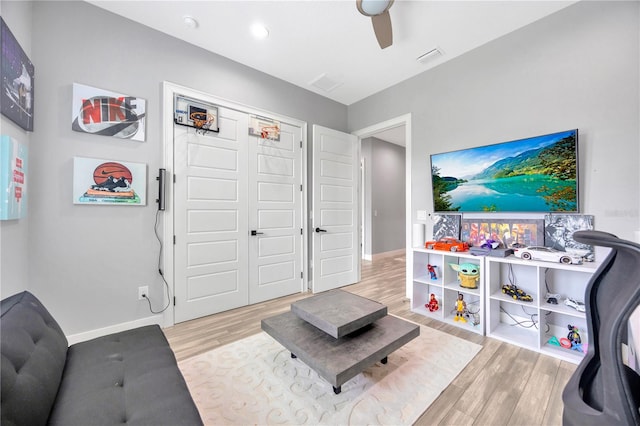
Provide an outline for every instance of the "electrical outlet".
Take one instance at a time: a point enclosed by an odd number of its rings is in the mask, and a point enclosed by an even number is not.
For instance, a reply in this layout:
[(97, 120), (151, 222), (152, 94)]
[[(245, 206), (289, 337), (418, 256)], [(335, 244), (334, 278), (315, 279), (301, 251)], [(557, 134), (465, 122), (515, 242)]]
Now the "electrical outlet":
[(141, 286), (139, 287), (138, 288), (138, 300), (144, 300), (145, 296), (148, 297), (148, 286)]

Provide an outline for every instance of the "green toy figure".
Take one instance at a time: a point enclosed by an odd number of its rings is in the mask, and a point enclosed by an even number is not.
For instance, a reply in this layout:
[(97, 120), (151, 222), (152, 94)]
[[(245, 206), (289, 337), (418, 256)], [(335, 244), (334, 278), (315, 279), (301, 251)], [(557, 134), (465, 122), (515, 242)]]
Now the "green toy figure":
[(458, 281), (461, 287), (469, 289), (474, 289), (478, 288), (478, 283), (480, 275), (479, 268), (479, 264), (469, 263), (463, 263), (459, 264), (452, 263), (448, 264), (458, 273)]

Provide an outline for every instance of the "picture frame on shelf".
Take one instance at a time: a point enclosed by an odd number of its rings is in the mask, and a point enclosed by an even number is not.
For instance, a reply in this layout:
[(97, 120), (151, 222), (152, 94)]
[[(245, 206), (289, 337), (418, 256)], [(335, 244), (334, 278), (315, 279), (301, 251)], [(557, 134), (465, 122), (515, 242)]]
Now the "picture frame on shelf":
[(500, 247), (507, 248), (513, 247), (513, 244), (519, 244), (525, 246), (539, 246), (544, 245), (544, 220), (540, 219), (463, 219), (461, 231), (461, 240), (466, 242), (473, 246), (481, 246), (490, 240), (500, 242)]
[(460, 238), (460, 233), (462, 216), (458, 214), (432, 214), (433, 226), (433, 240), (436, 241), (446, 237), (452, 237), (458, 239)]
[(595, 256), (594, 247), (590, 245), (577, 242), (572, 237), (574, 232), (581, 230), (594, 230), (594, 215), (572, 214), (551, 214), (545, 216), (544, 220), (545, 238), (545, 246), (550, 247), (557, 250), (579, 254), (585, 261), (595, 261)]

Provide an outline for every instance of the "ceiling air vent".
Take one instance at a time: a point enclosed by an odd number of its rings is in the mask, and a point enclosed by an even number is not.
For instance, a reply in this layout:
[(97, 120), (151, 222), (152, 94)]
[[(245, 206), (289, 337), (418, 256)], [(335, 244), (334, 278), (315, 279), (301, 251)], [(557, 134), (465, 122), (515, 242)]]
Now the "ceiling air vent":
[(317, 77), (308, 84), (322, 90), (326, 92), (330, 92), (343, 84), (343, 82), (334, 80), (326, 75), (326, 72)]
[(442, 51), (438, 48), (434, 48), (415, 59), (422, 64), (440, 57), (442, 55)]

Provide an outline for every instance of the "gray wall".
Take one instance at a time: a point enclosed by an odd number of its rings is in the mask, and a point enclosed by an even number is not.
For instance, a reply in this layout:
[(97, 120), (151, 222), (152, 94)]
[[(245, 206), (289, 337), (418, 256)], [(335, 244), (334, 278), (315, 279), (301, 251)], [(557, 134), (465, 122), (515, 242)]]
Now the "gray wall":
[[(29, 231), (29, 216), (18, 220), (0, 221), (0, 291), (2, 295), (10, 295), (27, 289), (28, 277), (28, 266), (30, 255), (27, 244)], [(0, 13), (5, 22), (29, 58), (33, 61), (32, 52), (32, 4), (28, 2), (10, 2), (2, 1), (0, 5)], [(0, 115), (1, 134), (7, 135), (24, 144), (31, 150), (31, 133), (24, 130), (3, 115)], [(26, 179), (27, 191), (27, 204), (30, 209), (33, 205), (30, 192), (32, 186), (28, 175)], [(34, 87), (37, 100), (37, 79)], [(29, 157), (34, 154), (28, 153)]]
[(405, 148), (400, 146), (389, 143), (376, 138), (371, 138), (372, 151), (371, 166), (371, 192), (372, 254), (377, 254), (402, 249), (406, 246), (405, 237), (406, 193), (405, 170)]
[[(35, 128), (31, 138), (31, 185), (28, 240), (29, 271), (27, 287), (43, 300), (68, 335), (151, 317), (145, 302), (137, 301), (137, 286), (149, 284), (151, 297), (161, 301), (162, 282), (157, 273), (159, 247), (154, 235), (156, 174), (162, 163), (161, 83), (166, 80), (243, 104), (293, 117), (307, 122), (345, 131), (347, 122), (346, 106), (330, 100), (110, 13), (84, 2), (60, 2), (42, 1), (33, 3), (32, 40), (32, 57), (36, 70)], [(147, 141), (142, 143), (78, 133), (71, 130), (71, 102), (73, 82), (81, 83), (147, 99)], [(144, 207), (104, 206), (80, 206), (72, 204), (72, 163), (74, 155), (148, 163), (148, 205)], [(4, 245), (20, 242), (2, 240)], [(3, 289), (2, 297), (10, 294)]]
[(628, 239), (635, 238), (634, 231), (640, 229), (639, 208), (640, 179), (638, 163), (640, 159), (639, 100), (640, 89), (639, 56), (639, 2), (582, 1), (528, 26), (348, 107), (349, 129), (353, 131), (408, 113), (412, 114), (411, 172), (412, 218), (416, 223), (416, 210), (432, 211), (429, 162), (429, 154), (506, 141), (579, 127), (580, 148), (580, 195), (582, 212), (595, 215), (595, 227)]

